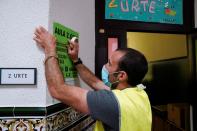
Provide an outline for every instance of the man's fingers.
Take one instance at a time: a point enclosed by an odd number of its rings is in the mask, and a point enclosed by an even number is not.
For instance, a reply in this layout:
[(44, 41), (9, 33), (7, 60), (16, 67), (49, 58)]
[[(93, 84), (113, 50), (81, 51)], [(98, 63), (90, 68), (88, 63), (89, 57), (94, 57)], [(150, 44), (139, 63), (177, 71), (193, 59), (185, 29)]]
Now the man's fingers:
[(37, 42), (35, 43), (39, 43), (40, 45), (41, 41), (39, 38), (36, 37), (32, 38)]
[(77, 52), (79, 49), (79, 44), (77, 43), (75, 43), (76, 47)]
[(34, 37), (33, 39), (36, 41), (38, 47), (39, 47), (43, 49), (45, 48), (44, 45), (40, 44), (43, 42), (41, 40)]
[(70, 50), (68, 50), (68, 54), (71, 54), (72, 51)]
[(38, 38), (35, 36), (34, 35), (33, 40), (37, 42)]
[(43, 27), (41, 26), (39, 27), (42, 32), (47, 32), (47, 30)]
[(36, 28), (35, 32), (37, 32), (39, 34), (43, 33), (42, 32), (40, 28)]
[(34, 33), (35, 37), (40, 38), (40, 34), (37, 32)]
[(69, 46), (71, 50), (75, 47), (74, 46), (73, 43), (70, 43)]
[(47, 32), (47, 31), (44, 27), (40, 26), (36, 28), (35, 33), (35, 34), (39, 35), (43, 35), (42, 34)]
[(71, 42), (71, 40), (69, 46), (70, 44), (71, 48), (73, 48), (74, 50), (78, 50), (79, 48), (79, 44), (76, 42)]

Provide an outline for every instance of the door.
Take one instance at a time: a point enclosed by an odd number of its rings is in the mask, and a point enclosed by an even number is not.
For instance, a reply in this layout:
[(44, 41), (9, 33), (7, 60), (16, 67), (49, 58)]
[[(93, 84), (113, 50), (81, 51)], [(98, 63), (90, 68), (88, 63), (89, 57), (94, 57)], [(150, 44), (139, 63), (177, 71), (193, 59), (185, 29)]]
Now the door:
[(197, 97), (196, 93), (197, 93), (196, 89), (197, 87), (197, 37), (196, 35), (193, 39), (192, 43), (192, 47), (193, 51), (192, 49), (193, 59), (193, 68), (194, 66), (193, 71), (193, 77), (194, 75), (193, 82), (193, 86), (192, 95), (194, 95), (190, 98), (192, 98), (193, 108), (193, 130), (196, 131), (197, 129), (197, 123), (196, 125), (197, 121), (197, 105), (195, 100), (197, 99), (196, 97)]
[(96, 39), (95, 56), (95, 73), (97, 77), (101, 78), (101, 70), (104, 64), (107, 63), (108, 59), (113, 51), (117, 49), (118, 48), (123, 48), (127, 46), (126, 41), (126, 32), (122, 30), (105, 30), (103, 29), (96, 33)]

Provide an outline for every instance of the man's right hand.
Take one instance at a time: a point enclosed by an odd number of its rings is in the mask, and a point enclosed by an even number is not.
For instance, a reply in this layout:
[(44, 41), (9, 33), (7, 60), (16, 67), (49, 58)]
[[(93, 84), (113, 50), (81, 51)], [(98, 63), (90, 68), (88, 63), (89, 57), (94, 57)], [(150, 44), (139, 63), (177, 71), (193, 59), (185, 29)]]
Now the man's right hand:
[(73, 62), (79, 61), (78, 60), (78, 55), (79, 49), (79, 45), (78, 41), (69, 41), (68, 52), (69, 57), (71, 58)]

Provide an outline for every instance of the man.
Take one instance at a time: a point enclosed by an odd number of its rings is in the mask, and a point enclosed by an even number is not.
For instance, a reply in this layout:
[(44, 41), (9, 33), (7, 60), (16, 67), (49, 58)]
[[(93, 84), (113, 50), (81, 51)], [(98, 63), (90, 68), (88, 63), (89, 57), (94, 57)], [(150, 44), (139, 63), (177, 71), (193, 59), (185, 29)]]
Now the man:
[(84, 65), (82, 63), (78, 56), (78, 43), (72, 41), (68, 49), (68, 53), (74, 64), (81, 78), (91, 87), (97, 91), (89, 91), (85, 89), (70, 85), (64, 82), (64, 79), (59, 67), (58, 60), (56, 54), (56, 42), (55, 37), (42, 27), (40, 27), (35, 30), (35, 35), (34, 39), (40, 47), (44, 49), (45, 57), (45, 73), (48, 86), (50, 92), (53, 97), (83, 113), (89, 114), (95, 119), (97, 120), (95, 130), (100, 131), (144, 131), (151, 131), (151, 124), (152, 120), (151, 109), (148, 97), (144, 90), (139, 85), (147, 72), (148, 68), (146, 58), (139, 52), (133, 49), (119, 49), (113, 52), (107, 64), (104, 65), (102, 71), (102, 76), (103, 82), (100, 80)]

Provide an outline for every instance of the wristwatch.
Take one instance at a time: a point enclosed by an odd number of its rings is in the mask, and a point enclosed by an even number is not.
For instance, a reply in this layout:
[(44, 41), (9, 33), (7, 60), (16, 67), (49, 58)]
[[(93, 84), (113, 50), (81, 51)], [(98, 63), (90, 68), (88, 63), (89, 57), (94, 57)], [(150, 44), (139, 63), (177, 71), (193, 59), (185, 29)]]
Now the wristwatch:
[(78, 59), (76, 62), (73, 62), (74, 66), (75, 66), (79, 64), (83, 64), (82, 60), (79, 58)]

